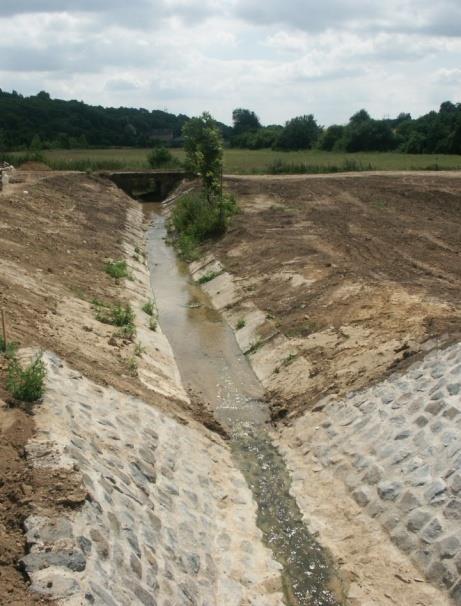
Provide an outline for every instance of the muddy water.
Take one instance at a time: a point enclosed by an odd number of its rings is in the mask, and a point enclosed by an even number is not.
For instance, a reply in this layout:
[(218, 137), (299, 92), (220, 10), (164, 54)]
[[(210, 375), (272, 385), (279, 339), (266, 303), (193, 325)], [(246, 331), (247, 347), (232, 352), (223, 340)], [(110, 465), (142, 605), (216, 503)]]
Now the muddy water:
[(167, 246), (165, 221), (158, 204), (144, 204), (144, 211), (151, 221), (148, 242), (149, 266), (161, 326), (172, 345), (183, 381), (188, 389), (211, 407), (216, 418), (230, 433), (234, 458), (245, 477), (258, 507), (257, 523), (263, 534), (264, 542), (272, 551), (276, 560), (283, 566), (282, 578), (286, 604), (292, 606), (335, 606), (343, 603), (341, 599), (340, 583), (331, 566), (328, 557), (314, 538), (308, 531), (296, 502), (290, 495), (290, 478), (283, 459), (271, 441), (265, 427), (269, 417), (261, 386), (238, 346), (231, 330), (203, 292), (191, 279), (186, 265), (177, 259), (172, 247)]

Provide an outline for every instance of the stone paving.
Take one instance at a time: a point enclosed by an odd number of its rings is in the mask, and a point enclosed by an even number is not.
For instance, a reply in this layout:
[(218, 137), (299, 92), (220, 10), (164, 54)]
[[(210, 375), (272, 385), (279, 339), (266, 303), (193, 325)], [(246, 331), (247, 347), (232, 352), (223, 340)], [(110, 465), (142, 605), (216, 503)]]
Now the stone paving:
[[(386, 529), (395, 545), (413, 561), (433, 584), (449, 592), (455, 604), (461, 605), (461, 350), (461, 344), (455, 344), (443, 350), (434, 351), (403, 374), (395, 374), (371, 388), (351, 394), (344, 400), (328, 398), (318, 404), (315, 409), (295, 421), (293, 426), (282, 431), (283, 442), (305, 453), (305, 459), (313, 453), (324, 468), (332, 469), (345, 483), (357, 504)], [(303, 474), (301, 466), (294, 473)]]
[(284, 604), (280, 590), (280, 567), (263, 544), (255, 522), (256, 513), (250, 492), (241, 474), (233, 465), (229, 450), (221, 439), (195, 424), (181, 424), (134, 397), (94, 384), (70, 368), (54, 354), (43, 355), (48, 369), (46, 393), (43, 403), (36, 409), (37, 435), (28, 447), (28, 455), (35, 466), (74, 469), (79, 472), (88, 495), (83, 508), (66, 517), (50, 520), (39, 511), (25, 522), (30, 553), (23, 559), (23, 566), (32, 581), (32, 589), (70, 606), (92, 604), (110, 606), (138, 605), (185, 606), (272, 606)]

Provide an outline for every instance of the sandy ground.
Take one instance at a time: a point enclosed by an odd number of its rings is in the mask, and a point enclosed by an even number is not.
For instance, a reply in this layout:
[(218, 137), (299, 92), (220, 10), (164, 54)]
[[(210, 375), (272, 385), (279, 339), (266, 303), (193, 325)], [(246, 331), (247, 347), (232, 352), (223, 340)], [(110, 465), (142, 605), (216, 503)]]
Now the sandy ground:
[(225, 184), (237, 197), (243, 212), (235, 218), (227, 236), (210, 247), (226, 269), (235, 277), (245, 300), (254, 303), (290, 342), (298, 358), (304, 358), (309, 372), (302, 395), (273, 392), (274, 415), (296, 414), (314, 405), (318, 398), (328, 393), (341, 393), (364, 386), (413, 359), (435, 340), (453, 340), (461, 334), (460, 284), (461, 280), (461, 175), (451, 173), (362, 174), (313, 177), (228, 177)]

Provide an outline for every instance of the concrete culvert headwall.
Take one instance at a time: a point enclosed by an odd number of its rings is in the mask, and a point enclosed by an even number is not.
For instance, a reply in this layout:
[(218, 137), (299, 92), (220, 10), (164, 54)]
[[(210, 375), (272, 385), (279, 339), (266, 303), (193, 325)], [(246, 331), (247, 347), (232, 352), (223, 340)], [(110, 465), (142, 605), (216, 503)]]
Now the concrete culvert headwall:
[(170, 170), (158, 171), (153, 170), (149, 171), (132, 171), (105, 173), (104, 174), (126, 193), (132, 197), (140, 201), (160, 202), (166, 198), (179, 184), (187, 175), (184, 171)]

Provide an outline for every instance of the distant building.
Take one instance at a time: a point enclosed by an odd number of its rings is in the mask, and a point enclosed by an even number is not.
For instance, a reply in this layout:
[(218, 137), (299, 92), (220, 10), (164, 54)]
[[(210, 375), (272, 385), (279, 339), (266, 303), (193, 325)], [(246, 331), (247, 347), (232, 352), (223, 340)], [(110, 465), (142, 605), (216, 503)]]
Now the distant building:
[(170, 129), (154, 129), (149, 133), (149, 138), (153, 141), (160, 141), (166, 143), (171, 143), (174, 138), (174, 132)]

